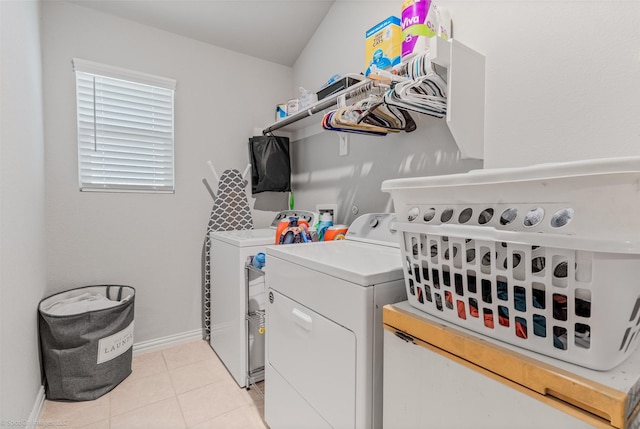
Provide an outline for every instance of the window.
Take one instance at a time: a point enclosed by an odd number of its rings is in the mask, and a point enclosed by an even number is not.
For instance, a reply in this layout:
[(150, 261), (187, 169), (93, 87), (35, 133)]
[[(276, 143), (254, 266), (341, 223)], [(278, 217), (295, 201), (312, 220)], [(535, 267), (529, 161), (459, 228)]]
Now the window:
[(175, 80), (145, 74), (78, 59), (73, 59), (76, 81), (79, 186), (81, 191), (111, 191), (169, 193), (174, 192), (174, 102)]

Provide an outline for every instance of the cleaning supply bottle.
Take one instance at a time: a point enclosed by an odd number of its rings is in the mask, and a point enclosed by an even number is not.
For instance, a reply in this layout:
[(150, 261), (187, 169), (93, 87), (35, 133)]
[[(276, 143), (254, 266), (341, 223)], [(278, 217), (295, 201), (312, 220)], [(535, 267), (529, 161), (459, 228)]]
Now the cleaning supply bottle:
[(300, 86), (299, 90), (300, 96), (299, 94), (300, 106), (301, 109), (305, 109), (314, 104), (318, 101), (316, 93), (308, 90)]
[(324, 234), (324, 241), (340, 240), (345, 238), (348, 229), (347, 225), (335, 225), (328, 227)]
[(319, 241), (317, 231), (315, 227), (311, 227), (308, 229), (309, 237), (311, 242), (317, 242)]
[(288, 217), (287, 219), (284, 219), (280, 220), (276, 229), (275, 240), (275, 245), (279, 244), (280, 238), (282, 234), (286, 229), (289, 225), (290, 221)]
[(299, 243), (306, 242), (306, 229), (308, 225), (307, 221), (302, 221), (302, 224), (299, 224), (299, 217), (289, 217), (289, 225), (282, 232), (279, 239), (278, 244), (286, 244)]
[(324, 241), (324, 235), (326, 231), (329, 227), (333, 226), (333, 217), (331, 213), (327, 212), (323, 212), (320, 216), (320, 221), (316, 227), (319, 242), (320, 241)]
[(265, 253), (261, 252), (259, 252), (254, 256), (252, 260), (252, 264), (255, 268), (260, 269), (264, 268), (266, 258)]

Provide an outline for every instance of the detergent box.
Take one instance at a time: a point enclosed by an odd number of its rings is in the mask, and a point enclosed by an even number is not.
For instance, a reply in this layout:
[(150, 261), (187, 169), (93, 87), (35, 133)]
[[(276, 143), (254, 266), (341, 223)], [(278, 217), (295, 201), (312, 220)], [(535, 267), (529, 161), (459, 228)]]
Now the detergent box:
[(366, 32), (365, 73), (367, 77), (371, 71), (371, 66), (374, 65), (380, 69), (386, 69), (391, 67), (400, 63), (401, 59), (401, 48), (402, 44), (401, 35), (402, 31), (400, 18), (394, 16), (390, 16), (370, 29)]

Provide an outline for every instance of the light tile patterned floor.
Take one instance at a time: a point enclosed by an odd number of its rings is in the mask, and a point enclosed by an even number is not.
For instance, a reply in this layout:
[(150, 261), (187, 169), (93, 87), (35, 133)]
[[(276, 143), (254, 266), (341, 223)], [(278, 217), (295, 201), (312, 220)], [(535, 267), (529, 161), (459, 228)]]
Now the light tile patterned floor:
[(81, 402), (65, 402), (45, 401), (40, 417), (39, 422), (49, 422), (65, 429), (210, 429), (267, 429), (262, 419), (264, 403), (260, 385), (248, 391), (238, 387), (207, 342), (196, 340), (161, 350), (135, 355), (132, 362), (132, 374), (113, 390), (95, 401)]

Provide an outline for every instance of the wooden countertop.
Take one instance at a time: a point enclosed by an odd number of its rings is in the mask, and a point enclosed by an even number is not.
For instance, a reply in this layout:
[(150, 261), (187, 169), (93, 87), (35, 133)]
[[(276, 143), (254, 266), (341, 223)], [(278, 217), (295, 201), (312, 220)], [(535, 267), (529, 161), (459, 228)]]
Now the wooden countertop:
[(525, 350), (472, 332), (418, 310), (406, 302), (387, 305), (383, 308), (383, 322), (387, 330), (408, 334), (411, 338), (406, 339), (448, 355), (464, 365), (515, 384), (535, 393), (543, 402), (563, 404), (564, 411), (570, 410), (578, 418), (580, 413), (592, 415), (589, 421), (596, 427), (627, 429), (638, 416), (640, 409), (637, 405), (640, 398), (640, 352), (636, 351), (624, 362), (610, 371), (595, 371)]

